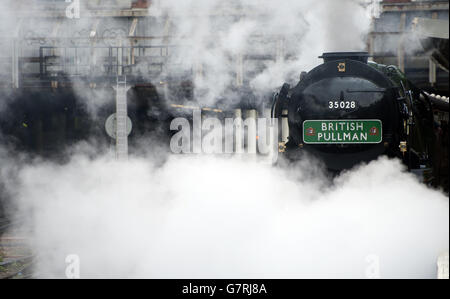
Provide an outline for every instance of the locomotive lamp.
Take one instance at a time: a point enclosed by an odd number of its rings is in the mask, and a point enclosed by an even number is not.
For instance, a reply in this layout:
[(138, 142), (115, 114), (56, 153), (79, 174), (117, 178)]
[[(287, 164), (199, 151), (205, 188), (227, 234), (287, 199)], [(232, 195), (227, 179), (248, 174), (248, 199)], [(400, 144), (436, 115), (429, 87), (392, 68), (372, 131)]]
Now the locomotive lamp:
[(405, 141), (401, 141), (403, 142), (400, 142), (399, 148), (401, 153), (404, 155), (407, 151), (407, 142)]
[(285, 152), (287, 147), (286, 146), (286, 142), (279, 142), (279, 151), (280, 153), (284, 153)]

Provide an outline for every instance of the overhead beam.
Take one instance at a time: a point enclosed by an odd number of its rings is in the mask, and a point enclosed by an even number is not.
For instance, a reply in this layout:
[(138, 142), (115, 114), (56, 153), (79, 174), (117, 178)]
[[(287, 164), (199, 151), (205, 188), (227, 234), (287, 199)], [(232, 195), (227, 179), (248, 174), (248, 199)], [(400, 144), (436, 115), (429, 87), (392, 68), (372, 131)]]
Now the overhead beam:
[[(82, 10), (82, 17), (92, 18), (111, 17), (161, 17), (160, 11), (154, 8), (147, 9), (113, 9), (91, 10)], [(193, 9), (192, 12), (186, 12), (185, 14), (175, 15), (171, 15), (171, 17), (203, 17), (226, 16), (238, 16), (242, 17), (249, 16), (266, 16), (251, 7), (243, 7), (239, 8), (218, 9), (205, 13), (200, 13), (195, 11), (202, 11)], [(65, 18), (66, 16), (65, 10), (34, 10), (34, 11), (23, 9), (25, 10), (17, 10), (14, 14), (18, 17), (28, 17), (33, 16), (37, 18)], [(4, 14), (0, 11), (0, 18)]]
[(397, 12), (418, 11), (440, 11), (449, 10), (449, 1), (440, 1), (438, 2), (418, 2), (396, 3), (382, 3), (382, 12)]
[(416, 17), (413, 21), (413, 31), (420, 36), (427, 37), (445, 39), (449, 39), (449, 21), (447, 20), (436, 19), (422, 18)]

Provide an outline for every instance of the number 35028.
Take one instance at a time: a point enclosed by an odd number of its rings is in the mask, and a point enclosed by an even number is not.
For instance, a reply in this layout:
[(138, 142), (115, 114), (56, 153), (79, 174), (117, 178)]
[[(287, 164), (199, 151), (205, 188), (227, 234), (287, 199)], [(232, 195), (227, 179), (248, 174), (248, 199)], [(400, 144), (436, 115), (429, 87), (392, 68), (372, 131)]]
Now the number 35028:
[(354, 101), (329, 101), (329, 109), (352, 109), (356, 108), (356, 102)]

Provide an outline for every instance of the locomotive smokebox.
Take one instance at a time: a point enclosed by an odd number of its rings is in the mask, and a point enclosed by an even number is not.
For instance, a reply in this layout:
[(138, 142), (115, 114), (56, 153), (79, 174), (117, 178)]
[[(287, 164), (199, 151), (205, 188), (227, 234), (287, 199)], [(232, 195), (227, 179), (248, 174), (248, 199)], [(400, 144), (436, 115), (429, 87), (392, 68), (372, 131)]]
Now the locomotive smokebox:
[(318, 57), (325, 61), (307, 73), (302, 73), (299, 83), (292, 88), (286, 83), (273, 101), (272, 109), (274, 118), (287, 117), (288, 136), (284, 140), (284, 155), (290, 159), (299, 159), (307, 153), (321, 159), (329, 170), (340, 171), (351, 168), (363, 162), (369, 162), (383, 155), (399, 158), (411, 170), (422, 174), (424, 179), (433, 175), (437, 178), (432, 184), (439, 184), (440, 179), (445, 176), (438, 166), (440, 154), (436, 145), (443, 146), (434, 138), (447, 129), (447, 122), (436, 123), (432, 111), (448, 112), (448, 103), (425, 93), (413, 85), (397, 67), (378, 64), (367, 60), (370, 55), (366, 52), (327, 52)]

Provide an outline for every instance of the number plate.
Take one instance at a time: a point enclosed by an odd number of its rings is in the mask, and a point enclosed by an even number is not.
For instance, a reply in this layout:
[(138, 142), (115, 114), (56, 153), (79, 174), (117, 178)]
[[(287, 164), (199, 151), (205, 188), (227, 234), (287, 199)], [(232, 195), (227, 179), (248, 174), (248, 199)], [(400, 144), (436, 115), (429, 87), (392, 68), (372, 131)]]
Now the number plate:
[(308, 120), (303, 122), (303, 139), (305, 144), (376, 144), (382, 142), (382, 122), (379, 120)]

